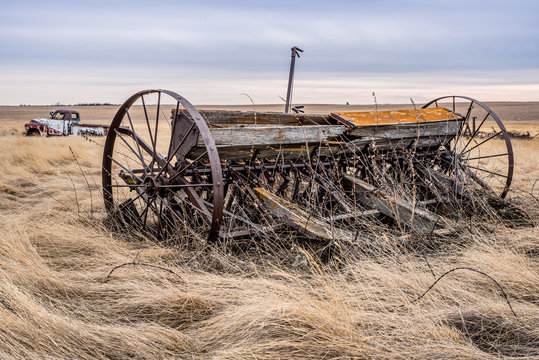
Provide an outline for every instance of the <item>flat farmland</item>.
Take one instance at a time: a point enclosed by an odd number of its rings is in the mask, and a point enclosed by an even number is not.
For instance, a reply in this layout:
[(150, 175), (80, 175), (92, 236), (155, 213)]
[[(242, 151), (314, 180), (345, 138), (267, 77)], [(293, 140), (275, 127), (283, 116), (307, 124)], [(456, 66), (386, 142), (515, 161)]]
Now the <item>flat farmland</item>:
[[(502, 120), (510, 131), (529, 131), (534, 135), (539, 133), (539, 102), (495, 102), (487, 104)], [(0, 106), (0, 124), (1, 128), (11, 127), (15, 130), (22, 124), (36, 117), (47, 117), (50, 111), (55, 110), (56, 106)], [(409, 104), (376, 105), (349, 105), (327, 104), (311, 104), (305, 106), (306, 113), (316, 114), (328, 114), (332, 112), (355, 111), (373, 111), (377, 108), (381, 111), (403, 109), (413, 109), (413, 105)], [(106, 124), (110, 123), (119, 106), (58, 106), (62, 108), (74, 109), (81, 112), (83, 121)], [(200, 110), (226, 110), (249, 111), (263, 111), (274, 112), (283, 111), (284, 106), (275, 104), (271, 105), (248, 105), (195, 105)], [(169, 115), (173, 105), (164, 107), (164, 113)], [(423, 104), (417, 104), (418, 108)]]
[[(291, 236), (285, 239), (271, 239), (276, 248), (258, 247), (254, 240), (236, 248), (227, 244), (208, 244), (186, 239), (170, 246), (120, 229), (108, 220), (101, 189), (101, 166), (104, 138), (62, 137), (24, 137), (24, 123), (36, 117), (46, 117), (55, 107), (48, 106), (0, 107), (0, 291), (0, 358), (156, 359), (165, 358), (209, 359), (347, 358), (455, 358), (482, 359), (539, 357), (539, 235), (534, 225), (539, 219), (539, 136), (531, 140), (512, 139), (515, 156), (515, 176), (509, 199), (531, 219), (523, 226), (488, 218), (463, 216), (459, 221), (459, 232), (447, 237), (421, 236), (407, 238), (393, 231), (374, 231), (378, 247), (373, 249), (359, 239), (360, 250), (342, 253), (329, 259), (318, 259), (310, 242)], [(525, 103), (487, 103), (499, 115), (509, 131), (539, 134), (539, 102)], [(83, 122), (109, 125), (119, 106), (64, 107), (80, 111)], [(305, 105), (308, 113), (325, 114), (335, 111), (375, 111), (375, 105)], [(200, 105), (198, 109), (253, 110), (253, 106)], [(281, 111), (282, 105), (255, 105), (256, 111)], [(412, 105), (378, 105), (377, 110), (412, 109)], [(160, 108), (163, 118), (171, 115), (172, 104)], [(428, 293), (424, 293), (442, 275), (441, 279)]]

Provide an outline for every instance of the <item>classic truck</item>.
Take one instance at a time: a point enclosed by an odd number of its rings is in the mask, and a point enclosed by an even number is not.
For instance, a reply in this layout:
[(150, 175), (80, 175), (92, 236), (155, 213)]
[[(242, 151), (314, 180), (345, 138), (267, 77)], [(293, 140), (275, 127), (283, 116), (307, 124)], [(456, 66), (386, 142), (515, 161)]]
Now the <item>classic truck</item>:
[(79, 111), (58, 109), (50, 112), (50, 118), (35, 118), (25, 125), (25, 131), (26, 135), (56, 136), (79, 135), (84, 134), (98, 136), (103, 136), (107, 134), (108, 126), (104, 125), (90, 124), (82, 124), (80, 121), (80, 116)]

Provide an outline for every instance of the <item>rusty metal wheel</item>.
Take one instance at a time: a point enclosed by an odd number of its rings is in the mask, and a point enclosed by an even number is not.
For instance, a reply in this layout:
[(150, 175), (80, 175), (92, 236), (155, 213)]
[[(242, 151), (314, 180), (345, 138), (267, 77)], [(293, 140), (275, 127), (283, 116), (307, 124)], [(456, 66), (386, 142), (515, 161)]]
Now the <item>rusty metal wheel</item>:
[[(223, 180), (221, 164), (214, 139), (205, 120), (194, 106), (181, 96), (171, 91), (158, 89), (141, 91), (130, 97), (120, 108), (113, 119), (106, 139), (102, 167), (102, 182), (105, 205), (109, 212), (138, 227), (158, 239), (168, 239), (180, 236), (200, 236), (210, 241), (217, 240), (223, 211)], [(201, 167), (208, 170), (200, 173), (196, 169)], [(171, 110), (175, 117), (171, 117)]]
[(427, 103), (423, 108), (436, 107), (442, 107), (462, 115), (464, 119), (456, 136), (441, 149), (441, 166), (444, 171), (460, 182), (477, 185), (484, 190), (503, 198), (507, 195), (512, 181), (514, 166), (513, 150), (509, 136), (500, 118), (486, 105), (470, 97), (451, 95), (438, 98)]

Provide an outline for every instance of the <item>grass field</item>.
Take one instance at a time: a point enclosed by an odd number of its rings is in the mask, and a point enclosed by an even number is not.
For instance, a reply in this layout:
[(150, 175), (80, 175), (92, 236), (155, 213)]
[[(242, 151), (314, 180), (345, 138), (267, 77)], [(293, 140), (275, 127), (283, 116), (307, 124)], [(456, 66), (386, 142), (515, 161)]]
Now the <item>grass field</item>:
[[(101, 162), (103, 138), (94, 138), (97, 144), (78, 137), (23, 137), (23, 124), (34, 117), (45, 117), (53, 107), (0, 107), (0, 241), (0, 358), (80, 359), (167, 358), (207, 359), (350, 358), (453, 358), (484, 359), (501, 357), (539, 358), (539, 237), (535, 226), (512, 228), (500, 223), (483, 224), (472, 219), (457, 236), (441, 243), (421, 236), (412, 250), (400, 247), (392, 234), (377, 233), (380, 249), (368, 253), (344, 254), (337, 262), (319, 262), (304, 244), (294, 241), (281, 246), (288, 250), (269, 254), (256, 251), (238, 252), (217, 245), (187, 250), (134, 239), (111, 228), (107, 222), (101, 192)], [(508, 196), (538, 222), (539, 137), (532, 140), (513, 140), (516, 165), (514, 184)], [(493, 103), (492, 108), (504, 119), (509, 130), (539, 132), (539, 103)], [(109, 124), (118, 107), (79, 107), (84, 122)], [(328, 110), (369, 110), (374, 107), (314, 105), (306, 110), (325, 114)], [(441, 275), (454, 268), (472, 268), (493, 278), (465, 269), (451, 272), (420, 300), (414, 301)], [(514, 310), (514, 316), (494, 279), (502, 286)], [(258, 111), (277, 110), (276, 106), (257, 106)], [(116, 266), (136, 260), (139, 265)], [(251, 110), (251, 107), (219, 107)], [(294, 264), (296, 257), (306, 260)], [(380, 109), (403, 107), (391, 105)]]

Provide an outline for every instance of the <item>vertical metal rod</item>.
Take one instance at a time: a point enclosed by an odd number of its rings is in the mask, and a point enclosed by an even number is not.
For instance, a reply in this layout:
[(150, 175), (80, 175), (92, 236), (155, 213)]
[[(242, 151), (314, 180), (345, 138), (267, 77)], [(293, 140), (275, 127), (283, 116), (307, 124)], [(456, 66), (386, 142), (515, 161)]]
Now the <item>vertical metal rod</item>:
[(300, 57), (298, 52), (303, 52), (303, 50), (299, 49), (299, 48), (295, 46), (291, 48), (291, 59), (289, 77), (286, 101), (284, 113), (288, 113), (290, 108), (291, 99), (292, 93), (293, 83), (295, 64), (295, 60), (296, 56)]

